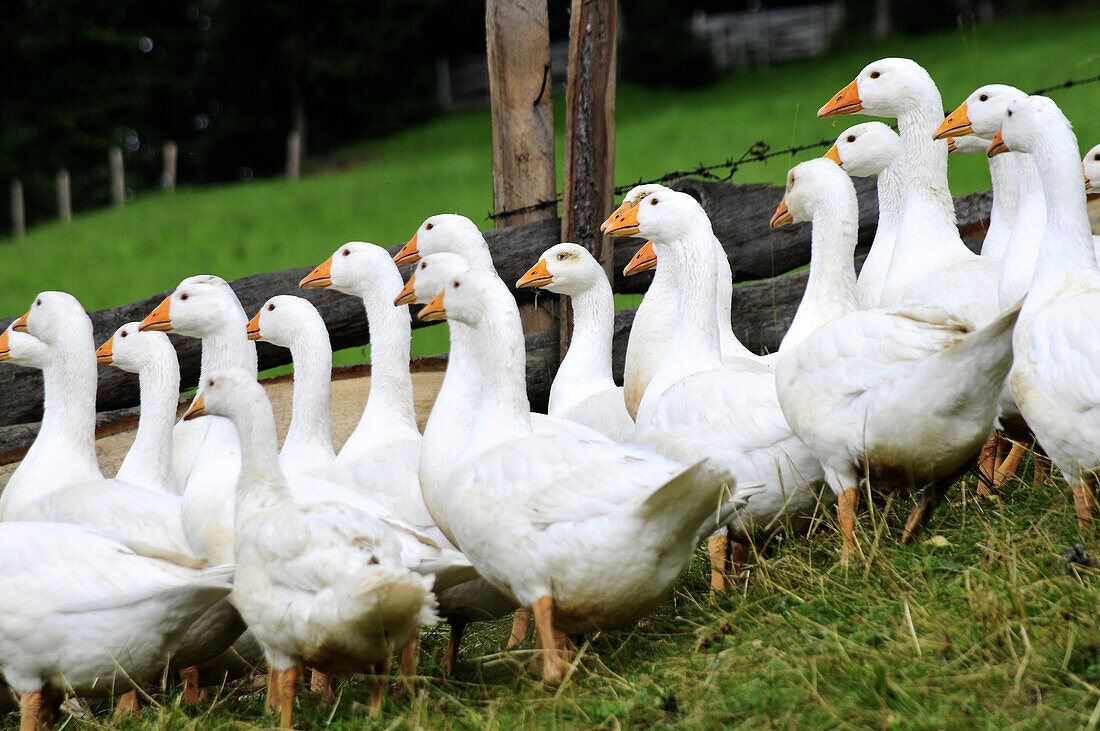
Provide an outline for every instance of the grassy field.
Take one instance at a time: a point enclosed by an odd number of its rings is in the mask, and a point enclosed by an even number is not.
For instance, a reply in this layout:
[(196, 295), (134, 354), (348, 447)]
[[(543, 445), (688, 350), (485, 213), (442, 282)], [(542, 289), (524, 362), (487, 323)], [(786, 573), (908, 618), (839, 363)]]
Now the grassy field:
[[(360, 166), (291, 182), (275, 179), (142, 196), (124, 207), (89, 213), (68, 224), (36, 224), (24, 240), (1, 242), (5, 265), (0, 270), (0, 316), (20, 314), (39, 290), (59, 288), (75, 294), (89, 310), (123, 304), (171, 287), (190, 274), (209, 272), (231, 279), (258, 272), (319, 263), (347, 239), (389, 244), (405, 241), (426, 216), (440, 212), (461, 212), (486, 227), (491, 206), (489, 117), (486, 109), (435, 119), (388, 138), (348, 148), (329, 162), (356, 160)], [(979, 84), (998, 80), (1029, 89), (1100, 72), (1100, 60), (1095, 31), (1100, 23), (1100, 9), (1096, 5), (1038, 18), (1007, 21), (874, 45), (862, 43), (840, 48), (825, 58), (734, 76), (702, 90), (649, 90), (623, 83), (617, 101), (617, 181), (624, 183), (738, 155), (759, 139), (778, 147), (830, 137), (865, 118), (817, 120), (815, 110), (869, 61), (885, 55), (910, 56), (926, 66), (940, 85), (946, 107), (952, 108)], [(1100, 117), (1095, 113), (1100, 84), (1055, 93), (1057, 100), (1075, 124), (1084, 150), (1100, 139)], [(988, 187), (987, 167), (979, 155), (952, 162), (952, 185), (956, 194)], [(781, 158), (742, 167), (735, 180), (780, 182), (793, 161)], [(564, 109), (559, 97), (556, 108), (560, 157)]]
[[(917, 546), (902, 546), (897, 539), (909, 501), (861, 515), (862, 544), (869, 560), (845, 568), (837, 563), (840, 539), (832, 526), (763, 547), (751, 557), (747, 581), (729, 593), (711, 599), (701, 553), (673, 597), (637, 628), (587, 637), (577, 669), (560, 689), (545, 687), (527, 667), (533, 649), (503, 650), (510, 622), (472, 626), (454, 678), (441, 681), (439, 659), (447, 639), (444, 626), (427, 630), (419, 662), (423, 677), (416, 699), (387, 699), (381, 717), (366, 717), (366, 690), (360, 680), (343, 682), (336, 708), (320, 708), (315, 697), (304, 691), (296, 708), (298, 727), (372, 728), (649, 727), (981, 728), (1093, 728), (1100, 717), (1100, 577), (1085, 569), (1080, 577), (1067, 575), (1063, 551), (1079, 541), (1065, 485), (1057, 480), (1033, 489), (1027, 481), (1006, 486), (1000, 499), (974, 500), (972, 480), (951, 491)], [(246, 728), (264, 724), (261, 698), (242, 683), (221, 689), (212, 706), (182, 709), (175, 694), (156, 694), (142, 722), (169, 729)]]

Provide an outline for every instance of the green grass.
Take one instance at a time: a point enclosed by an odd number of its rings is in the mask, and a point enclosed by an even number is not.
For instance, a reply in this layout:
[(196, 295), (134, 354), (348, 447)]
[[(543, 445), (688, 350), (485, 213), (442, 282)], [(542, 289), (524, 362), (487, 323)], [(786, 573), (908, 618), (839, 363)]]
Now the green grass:
[[(439, 659), (447, 639), (444, 626), (427, 630), (422, 640), (420, 690), (414, 700), (387, 698), (381, 717), (365, 716), (366, 690), (360, 679), (343, 682), (336, 709), (318, 707), (316, 698), (303, 691), (295, 710), (298, 727), (368, 728), (657, 727), (705, 728), (836, 727), (911, 729), (956, 727), (999, 728), (1087, 727), (1100, 716), (1100, 577), (1089, 571), (1080, 579), (1066, 575), (1061, 551), (1079, 541), (1068, 493), (1060, 480), (1032, 489), (1028, 478), (1004, 488), (1002, 498), (975, 502), (970, 479), (949, 493), (918, 545), (902, 546), (897, 538), (910, 501), (860, 516), (861, 540), (869, 561), (844, 567), (837, 562), (840, 539), (832, 527), (763, 546), (751, 557), (748, 580), (729, 593), (711, 599), (701, 552), (675, 595), (636, 628), (588, 636), (577, 669), (560, 689), (544, 687), (527, 665), (533, 649), (504, 650), (509, 621), (470, 627), (455, 677), (441, 680)], [(146, 709), (143, 724), (173, 729), (246, 728), (264, 724), (261, 699), (237, 684), (220, 690), (216, 702), (203, 708), (180, 708), (174, 692), (153, 694), (159, 706)], [(106, 706), (99, 706), (100, 718), (109, 719)], [(1095, 552), (1095, 534), (1085, 544)]]
[[(491, 207), (489, 115), (484, 109), (433, 120), (383, 140), (356, 145), (337, 157), (366, 159), (366, 164), (352, 170), (317, 175), (295, 182), (275, 179), (142, 196), (121, 208), (88, 213), (68, 224), (46, 223), (35, 226), (24, 240), (0, 242), (6, 263), (0, 270), (0, 314), (20, 315), (38, 291), (58, 288), (75, 294), (89, 311), (126, 303), (172, 287), (188, 275), (212, 271), (230, 280), (262, 271), (317, 264), (348, 239), (393, 244), (406, 240), (425, 217), (438, 212), (460, 212), (489, 228), (486, 216)], [(872, 59), (886, 55), (910, 56), (926, 66), (940, 85), (946, 107), (952, 108), (979, 84), (998, 80), (1028, 89), (1100, 72), (1095, 30), (1100, 23), (1100, 9), (1095, 6), (1024, 20), (1014, 20), (909, 39), (896, 39), (878, 47), (862, 42), (838, 49), (826, 58), (733, 76), (700, 91), (648, 90), (622, 83), (617, 100), (616, 178), (620, 184), (738, 155), (758, 139), (778, 147), (834, 136), (863, 118), (817, 120), (815, 110)], [(1095, 112), (1098, 85), (1057, 92), (1055, 97), (1074, 123), (1084, 149), (1100, 139), (1100, 117)], [(952, 161), (952, 185), (956, 195), (988, 187), (988, 171), (980, 155)], [(780, 158), (743, 167), (735, 180), (781, 182), (793, 161)], [(560, 161), (564, 108), (560, 97), (555, 100)]]

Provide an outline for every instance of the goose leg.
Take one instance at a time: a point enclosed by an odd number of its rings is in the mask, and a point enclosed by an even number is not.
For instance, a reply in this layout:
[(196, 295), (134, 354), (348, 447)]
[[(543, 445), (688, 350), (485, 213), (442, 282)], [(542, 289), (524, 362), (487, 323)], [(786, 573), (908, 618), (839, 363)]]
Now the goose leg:
[(713, 593), (725, 591), (727, 587), (727, 557), (729, 550), (729, 537), (724, 531), (719, 535), (711, 537), (708, 541), (708, 551), (711, 568), (710, 586)]
[(278, 680), (280, 672), (270, 668), (270, 662), (267, 680), (267, 692), (265, 702), (265, 712), (273, 712), (280, 707), (280, 700), (279, 696), (280, 688)]
[(1013, 441), (1011, 449), (1003, 461), (996, 467), (994, 477), (993, 483), (995, 487), (1001, 487), (1008, 479), (1008, 478), (1015, 475), (1024, 456), (1027, 450), (1022, 444)]
[(549, 595), (544, 595), (535, 602), (532, 608), (536, 623), (536, 628), (544, 648), (543, 661), (543, 678), (546, 683), (557, 684), (561, 682), (563, 676), (561, 655), (555, 641), (552, 618), (553, 614), (553, 598)]
[(905, 545), (914, 543), (919, 536), (934, 511), (941, 501), (948, 488), (955, 482), (956, 476), (953, 476), (933, 482), (924, 491), (917, 505), (908, 518), (902, 536), (902, 541)]
[(287, 728), (292, 727), (293, 706), (296, 690), (296, 684), (298, 676), (298, 666), (294, 665), (287, 670), (279, 672), (276, 679), (278, 686), (278, 692), (280, 716), (280, 726)]
[(23, 693), (20, 697), (20, 731), (35, 731), (39, 729), (49, 729), (52, 725), (52, 712), (48, 704), (44, 704), (42, 691), (28, 693)]
[(120, 696), (116, 704), (115, 713), (115, 718), (130, 716), (132, 717), (139, 716), (141, 712), (141, 708), (136, 688)]
[(985, 479), (979, 479), (977, 487), (977, 494), (984, 497), (991, 495), (988, 485), (993, 483), (996, 477), (996, 469), (1001, 439), (995, 431), (990, 438), (982, 447), (979, 454), (979, 468)]
[(1091, 484), (1082, 484), (1074, 487), (1073, 492), (1075, 511), (1077, 516), (1078, 528), (1083, 530), (1089, 527), (1091, 523), (1091, 507), (1094, 500), (1094, 492)]
[(842, 562), (847, 563), (853, 555), (857, 555), (857, 546), (855, 538), (856, 515), (859, 499), (858, 488), (850, 488), (841, 493), (838, 497), (837, 506), (838, 517), (843, 539), (841, 558)]
[(195, 705), (205, 701), (208, 696), (207, 690), (199, 687), (199, 671), (197, 666), (190, 666), (179, 671), (179, 676), (183, 686), (182, 699), (184, 704), (191, 705)]
[(506, 647), (511, 648), (517, 646), (525, 640), (531, 615), (531, 611), (524, 607), (521, 607), (515, 610), (512, 630), (508, 641)]
[(1050, 463), (1048, 459), (1038, 451), (1034, 451), (1034, 471), (1032, 483), (1033, 488), (1038, 487), (1044, 484), (1048, 478), (1050, 470)]
[(376, 716), (381, 710), (384, 698), (388, 671), (389, 657), (387, 653), (387, 658), (383, 661), (374, 665), (370, 669), (370, 676), (367, 681), (370, 693), (370, 716)]
[(730, 538), (729, 561), (731, 575), (736, 576), (740, 575), (746, 570), (748, 560), (750, 553), (750, 545), (746, 542)]
[(310, 690), (317, 693), (321, 694), (321, 703), (325, 705), (331, 704), (335, 702), (335, 683), (332, 677), (314, 668), (310, 673)]
[(444, 672), (444, 677), (448, 677), (452, 674), (457, 661), (460, 644), (466, 624), (462, 622), (452, 622), (450, 628), (450, 632), (448, 644), (445, 651), (443, 660)]
[(416, 692), (416, 681), (418, 658), (418, 648), (419, 632), (418, 630), (402, 649), (399, 670), (400, 677), (397, 687), (398, 695), (405, 692), (412, 697)]

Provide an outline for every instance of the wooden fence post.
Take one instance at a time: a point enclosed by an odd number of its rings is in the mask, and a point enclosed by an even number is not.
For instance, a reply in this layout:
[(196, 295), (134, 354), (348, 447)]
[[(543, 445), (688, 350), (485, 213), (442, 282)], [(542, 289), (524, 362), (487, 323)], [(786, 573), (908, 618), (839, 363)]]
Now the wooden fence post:
[[(493, 151), (492, 159), (493, 208), (496, 213), (556, 200), (556, 187), (552, 87), (547, 0), (486, 0), (487, 53), (490, 88)], [(557, 204), (551, 203), (543, 207), (495, 218), (495, 226), (502, 227), (555, 218)], [(530, 332), (550, 326), (549, 316), (534, 308), (523, 308), (524, 330)]]
[(121, 149), (116, 146), (112, 146), (109, 150), (110, 184), (111, 195), (114, 205), (122, 205), (125, 200), (125, 187), (123, 157)]
[[(613, 282), (613, 246), (611, 240), (602, 235), (599, 226), (612, 209), (614, 181), (614, 152), (616, 1), (612, 0), (572, 0), (568, 76), (566, 95), (565, 169), (562, 208), (562, 240), (577, 243), (588, 249), (603, 266), (609, 278)], [(571, 337), (571, 314), (567, 306), (560, 316), (560, 347), (563, 357)]]
[(178, 145), (173, 141), (166, 141), (163, 146), (162, 151), (163, 165), (161, 179), (161, 187), (167, 190), (174, 190), (176, 186), (177, 174)]
[(59, 219), (64, 222), (70, 221), (72, 218), (71, 184), (70, 175), (67, 169), (63, 168), (58, 171), (56, 178), (58, 209)]
[(287, 141), (287, 150), (286, 173), (287, 178), (297, 180), (300, 176), (301, 150), (301, 133), (297, 130), (293, 130), (288, 134)]
[(15, 180), (11, 182), (10, 191), (10, 195), (12, 226), (12, 233), (14, 238), (22, 238), (25, 234), (26, 223), (24, 201), (23, 187), (21, 181)]

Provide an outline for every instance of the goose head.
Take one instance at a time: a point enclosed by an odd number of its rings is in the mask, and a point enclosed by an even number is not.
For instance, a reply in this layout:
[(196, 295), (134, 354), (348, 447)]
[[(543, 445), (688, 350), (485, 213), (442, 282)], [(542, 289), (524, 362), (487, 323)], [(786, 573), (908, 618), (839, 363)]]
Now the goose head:
[(456, 214), (439, 214), (427, 218), (420, 226), (411, 238), (394, 257), (394, 262), (399, 265), (412, 263), (427, 255), (448, 252), (462, 255), (473, 262), (477, 251), (487, 250), (482, 233), (473, 221), (464, 216)]
[(468, 260), (457, 254), (444, 252), (427, 255), (420, 259), (414, 272), (394, 301), (395, 306), (415, 303), (420, 304), (429, 304), (456, 274), (469, 270)]
[(888, 167), (904, 156), (904, 149), (899, 135), (883, 122), (872, 121), (850, 127), (838, 136), (836, 142), (823, 157), (832, 160), (851, 176), (862, 177), (879, 175)]
[(987, 154), (991, 157), (1004, 152), (1012, 151), (1032, 153), (1042, 149), (1047, 144), (1052, 132), (1063, 133), (1073, 136), (1071, 125), (1054, 101), (1044, 96), (1029, 96), (1010, 103), (1002, 120), (1001, 125), (988, 149)]
[(496, 274), (490, 272), (466, 271), (452, 276), (443, 289), (419, 314), (420, 318), (427, 321), (447, 319), (456, 321), (474, 328), (486, 319), (492, 311), (507, 308), (515, 309), (514, 301), (504, 285)]
[[(973, 134), (990, 141), (999, 127), (1009, 104), (1015, 100), (1025, 98), (1026, 94), (1015, 87), (999, 84), (990, 84), (978, 88), (957, 108), (948, 115), (934, 133), (934, 139), (954, 138), (956, 145), (961, 145), (960, 141), (963, 136)], [(970, 152), (960, 148), (960, 152)]]
[(389, 290), (386, 295), (391, 297), (394, 280), (401, 281), (395, 265), (385, 249), (370, 243), (357, 241), (344, 244), (328, 259), (317, 267), (299, 283), (301, 288), (330, 288), (346, 294), (364, 297), (381, 290)]
[(1090, 196), (1094, 194), (1100, 194), (1100, 144), (1098, 144), (1090, 149), (1083, 159), (1083, 166), (1086, 190), (1089, 191)]
[(800, 163), (790, 170), (787, 177), (786, 192), (771, 220), (771, 228), (777, 228), (787, 223), (813, 220), (820, 212), (835, 208), (838, 194), (848, 194), (854, 203), (855, 197), (854, 186), (849, 177), (833, 163), (824, 158), (817, 158)]
[(249, 339), (265, 341), (287, 349), (297, 339), (302, 331), (308, 328), (324, 327), (323, 321), (313, 304), (303, 298), (292, 295), (277, 295), (266, 301), (248, 323), (246, 329)]
[(113, 335), (96, 350), (97, 362), (114, 365), (122, 370), (133, 373), (140, 373), (170, 354), (174, 357), (174, 349), (165, 333), (156, 331), (140, 331), (138, 322), (130, 322), (119, 327)]
[(818, 112), (818, 117), (827, 117), (862, 112), (868, 115), (895, 118), (909, 110), (931, 102), (941, 104), (939, 92), (927, 71), (911, 59), (901, 58), (884, 58), (866, 65), (856, 78), (836, 94)]
[(253, 375), (242, 369), (231, 368), (213, 374), (204, 379), (201, 390), (183, 417), (185, 421), (209, 414), (226, 417), (237, 423), (248, 418), (248, 412), (258, 404), (269, 403), (265, 390)]
[(29, 311), (11, 325), (13, 330), (28, 333), (50, 348), (66, 342), (71, 342), (76, 335), (91, 336), (92, 330), (91, 320), (77, 299), (68, 293), (56, 291), (45, 291), (38, 294)]
[(172, 331), (190, 337), (203, 338), (227, 328), (238, 327), (247, 317), (237, 297), (228, 283), (223, 279), (214, 275), (197, 275), (183, 280), (139, 325), (141, 331)]
[(574, 243), (560, 243), (545, 251), (537, 262), (516, 284), (516, 288), (536, 287), (560, 294), (575, 296), (582, 294), (601, 281), (606, 281), (606, 276), (601, 266), (587, 249)]
[(691, 196), (659, 185), (639, 186), (628, 193), (620, 207), (602, 224), (601, 228), (607, 236), (627, 236), (642, 235), (657, 244), (664, 244), (681, 239), (689, 235), (704, 222), (709, 226), (709, 221), (704, 210), (697, 200)]
[(44, 370), (50, 362), (50, 351), (49, 347), (30, 334), (19, 330), (14, 330), (14, 324), (0, 334), (0, 361), (10, 361), (18, 365)]

